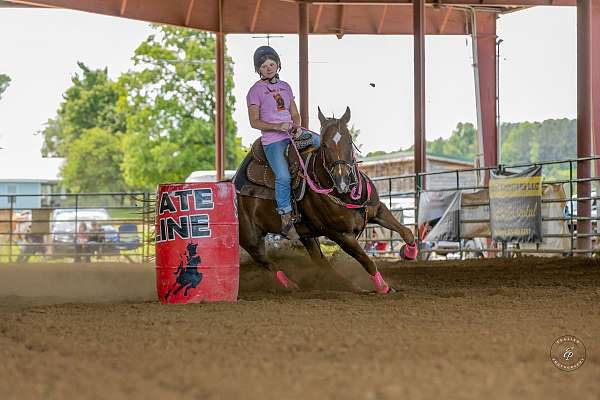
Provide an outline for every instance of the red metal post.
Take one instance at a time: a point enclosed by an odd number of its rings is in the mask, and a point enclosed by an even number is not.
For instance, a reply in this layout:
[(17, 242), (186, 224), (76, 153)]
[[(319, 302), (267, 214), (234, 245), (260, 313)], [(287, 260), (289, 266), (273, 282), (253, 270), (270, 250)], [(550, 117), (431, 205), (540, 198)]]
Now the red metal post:
[(413, 7), (414, 55), (414, 167), (415, 173), (426, 172), (426, 155), (425, 114), (425, 0), (413, 0)]
[(308, 41), (309, 19), (309, 9), (310, 5), (303, 2), (298, 3), (299, 11), (299, 29), (298, 33), (299, 41), (299, 74), (300, 96), (300, 113), (303, 126), (309, 128), (309, 97), (308, 74)]
[[(597, 1), (592, 3), (591, 17), (592, 19), (591, 30), (592, 38), (591, 55), (592, 65), (591, 69), (592, 77), (592, 124), (594, 155), (600, 156), (600, 2)], [(595, 160), (595, 177), (600, 176), (600, 160)], [(600, 189), (600, 181), (596, 182), (595, 186)], [(595, 193), (600, 193), (597, 189)]]
[[(577, 158), (589, 157), (591, 153), (592, 121), (591, 82), (591, 0), (577, 0), (577, 119)], [(577, 198), (589, 198), (591, 194), (591, 182), (577, 182)], [(590, 178), (590, 161), (578, 162), (577, 175), (578, 180)], [(579, 200), (578, 205), (578, 217), (591, 217), (591, 200)], [(578, 235), (585, 235), (591, 233), (591, 220), (577, 220), (577, 227)], [(591, 237), (577, 237), (577, 249), (591, 251)]]
[[(224, 66), (224, 34), (221, 29), (216, 34), (216, 75), (216, 106), (215, 133), (215, 169), (217, 182), (224, 179), (224, 148), (225, 126), (225, 89)], [(219, 20), (220, 29), (222, 26), (222, 0), (219, 0)]]
[(492, 166), (497, 165), (498, 145), (498, 140), (496, 118), (496, 18), (496, 14), (487, 12), (476, 12), (477, 28), (479, 32), (487, 32), (484, 34), (477, 33), (477, 61), (479, 81), (479, 94), (482, 130), (484, 166)]

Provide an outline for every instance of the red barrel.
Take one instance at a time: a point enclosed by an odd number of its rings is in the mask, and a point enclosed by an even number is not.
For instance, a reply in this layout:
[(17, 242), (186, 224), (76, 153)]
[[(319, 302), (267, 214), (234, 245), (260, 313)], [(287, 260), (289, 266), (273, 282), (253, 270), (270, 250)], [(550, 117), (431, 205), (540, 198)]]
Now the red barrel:
[(159, 185), (157, 193), (156, 220), (156, 273), (158, 298), (164, 303), (196, 303), (206, 301), (236, 301), (238, 292), (239, 280), (239, 242), (235, 190), (234, 185), (228, 182), (210, 183), (180, 183)]

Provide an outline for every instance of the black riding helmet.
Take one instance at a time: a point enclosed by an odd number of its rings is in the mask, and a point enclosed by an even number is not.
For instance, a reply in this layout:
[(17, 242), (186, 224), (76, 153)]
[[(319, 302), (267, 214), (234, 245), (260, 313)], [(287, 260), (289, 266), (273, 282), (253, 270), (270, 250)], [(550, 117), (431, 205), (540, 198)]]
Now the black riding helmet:
[(281, 70), (281, 62), (278, 54), (272, 47), (268, 46), (261, 46), (257, 48), (254, 54), (254, 60), (255, 72), (260, 73), (260, 68), (263, 63), (268, 59), (270, 59), (276, 62), (278, 66), (278, 71)]

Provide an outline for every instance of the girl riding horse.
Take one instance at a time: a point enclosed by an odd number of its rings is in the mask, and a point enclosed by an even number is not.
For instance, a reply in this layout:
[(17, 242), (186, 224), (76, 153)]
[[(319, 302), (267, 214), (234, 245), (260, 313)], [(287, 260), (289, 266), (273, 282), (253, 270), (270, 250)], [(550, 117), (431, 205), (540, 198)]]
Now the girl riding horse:
[[(324, 236), (335, 242), (347, 253), (356, 259), (370, 275), (377, 293), (385, 294), (393, 292), (392, 286), (387, 284), (373, 261), (364, 250), (357, 239), (368, 223), (374, 223), (398, 233), (405, 243), (400, 252), (402, 258), (412, 260), (416, 258), (418, 251), (414, 236), (411, 230), (398, 222), (384, 203), (380, 201), (376, 188), (369, 178), (360, 171), (353, 150), (354, 146), (348, 126), (351, 114), (348, 107), (340, 119), (326, 118), (319, 109), (318, 117), (321, 123), (320, 136), (320, 147), (306, 164), (301, 165), (303, 178), (309, 187), (301, 200), (297, 204), (303, 218), (296, 225), (301, 241), (313, 261), (325, 271), (335, 272), (321, 251), (318, 238)], [(283, 287), (293, 289), (298, 287), (267, 255), (264, 239), (266, 234), (278, 232), (280, 226), (271, 200), (266, 199), (239, 192), (237, 196), (240, 244), (253, 258), (256, 262), (270, 272)], [(363, 291), (351, 282), (346, 281), (352, 290)]]
[[(288, 132), (296, 126), (301, 126), (301, 118), (296, 105), (292, 89), (288, 83), (280, 79), (278, 74), (281, 69), (281, 62), (279, 56), (275, 50), (269, 46), (261, 46), (254, 52), (254, 67), (260, 78), (250, 89), (247, 95), (247, 100), (249, 119), (252, 127), (261, 131), (261, 142), (268, 162), (275, 176), (275, 195), (277, 207), (277, 211), (281, 218), (282, 227), (281, 232), (284, 236), (291, 240), (299, 239), (292, 216), (291, 193), (291, 177), (285, 153), (286, 148), (290, 141)], [(320, 145), (320, 139), (318, 135), (312, 134), (313, 146), (318, 149)]]

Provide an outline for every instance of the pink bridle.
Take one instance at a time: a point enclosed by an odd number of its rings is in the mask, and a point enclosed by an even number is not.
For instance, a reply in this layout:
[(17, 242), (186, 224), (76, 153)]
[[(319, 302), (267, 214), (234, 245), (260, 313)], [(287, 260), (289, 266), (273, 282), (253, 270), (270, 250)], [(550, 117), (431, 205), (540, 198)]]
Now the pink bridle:
[[(320, 135), (303, 127), (298, 127), (292, 126), (287, 133), (294, 149), (298, 157), (300, 165), (303, 171), (304, 177), (312, 191), (324, 195), (329, 195), (334, 190), (333, 187), (329, 188), (322, 188), (317, 185), (310, 176), (306, 166), (296, 146), (292, 132), (293, 129), (302, 129), (312, 134)], [(359, 200), (362, 196), (362, 174), (359, 168), (354, 152), (353, 153), (353, 164), (354, 172), (358, 182), (356, 186), (352, 188), (350, 195), (352, 200)], [(369, 201), (372, 193), (371, 183), (367, 180), (367, 200), (362, 204), (343, 203), (344, 207), (352, 209), (364, 208)], [(323, 157), (323, 167), (327, 170), (324, 157)]]

